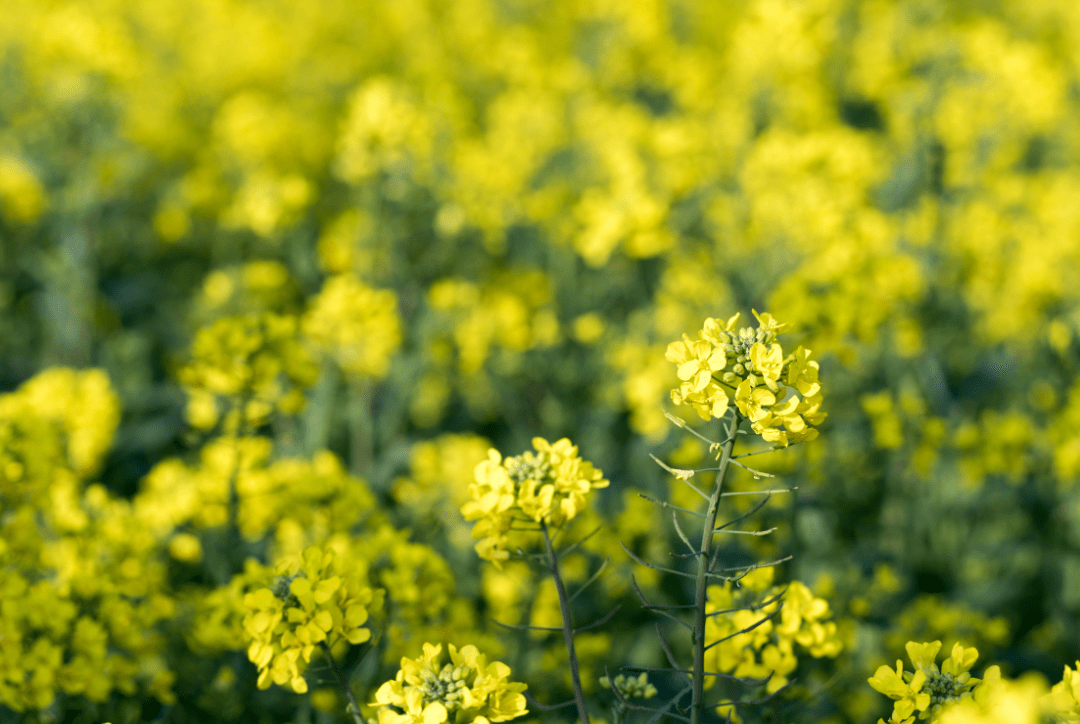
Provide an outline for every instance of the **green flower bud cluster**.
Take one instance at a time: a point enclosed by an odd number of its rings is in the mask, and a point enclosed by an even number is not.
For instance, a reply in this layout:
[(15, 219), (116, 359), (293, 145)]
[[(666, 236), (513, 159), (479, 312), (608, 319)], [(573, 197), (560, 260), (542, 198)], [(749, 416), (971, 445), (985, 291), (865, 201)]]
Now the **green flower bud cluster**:
[(616, 676), (613, 681), (606, 676), (600, 677), (599, 682), (604, 689), (611, 689), (613, 684), (616, 691), (625, 699), (637, 698), (646, 700), (654, 697), (658, 692), (655, 686), (649, 682), (647, 672), (642, 672), (636, 677), (628, 676), (621, 674)]

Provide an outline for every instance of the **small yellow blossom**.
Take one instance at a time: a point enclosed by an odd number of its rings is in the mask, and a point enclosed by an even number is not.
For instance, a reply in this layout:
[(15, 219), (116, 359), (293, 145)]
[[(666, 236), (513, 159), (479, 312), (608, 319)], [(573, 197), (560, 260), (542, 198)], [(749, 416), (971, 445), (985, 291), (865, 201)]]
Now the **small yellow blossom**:
[(265, 422), (274, 410), (295, 414), (303, 407), (304, 399), (299, 389), (315, 383), (317, 368), (309, 352), (299, 339), (297, 318), (289, 315), (262, 313), (222, 318), (199, 330), (192, 344), (190, 363), (179, 372), (180, 380), (193, 399), (188, 421), (204, 426), (216, 424), (217, 416), (209, 396), (225, 399), (230, 412), (226, 424), (234, 428), (241, 422), (256, 426)]

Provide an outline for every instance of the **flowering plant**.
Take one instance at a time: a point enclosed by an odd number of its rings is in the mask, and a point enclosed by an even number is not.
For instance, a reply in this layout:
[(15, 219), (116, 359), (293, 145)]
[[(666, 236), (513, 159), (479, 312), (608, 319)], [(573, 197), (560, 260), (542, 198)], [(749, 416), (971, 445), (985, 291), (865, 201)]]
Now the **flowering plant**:
[(738, 411), (750, 421), (753, 431), (778, 446), (816, 439), (818, 432), (813, 426), (820, 424), (827, 415), (820, 410), (823, 399), (818, 378), (819, 364), (810, 358), (811, 352), (801, 346), (787, 356), (776, 338), (788, 329), (788, 325), (777, 322), (771, 314), (753, 312), (759, 323), (758, 329), (747, 327), (735, 329), (740, 314), (735, 314), (723, 324), (712, 318), (706, 319), (697, 341), (684, 334), (683, 340), (670, 343), (665, 358), (678, 365), (677, 374), (682, 383), (670, 393), (676, 405), (689, 405), (705, 420), (722, 417), (729, 408), (732, 394)]

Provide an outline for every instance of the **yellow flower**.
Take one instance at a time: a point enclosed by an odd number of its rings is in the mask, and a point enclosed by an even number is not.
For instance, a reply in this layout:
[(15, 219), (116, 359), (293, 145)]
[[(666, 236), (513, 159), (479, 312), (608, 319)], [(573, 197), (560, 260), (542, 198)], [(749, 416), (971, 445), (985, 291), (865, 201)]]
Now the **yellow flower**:
[(786, 323), (781, 323), (774, 319), (770, 313), (759, 313), (755, 310), (751, 310), (757, 320), (761, 329), (773, 334), (779, 334), (788, 330), (790, 325)]
[(726, 388), (735, 392), (735, 404), (738, 411), (750, 421), (753, 431), (766, 441), (781, 446), (815, 439), (818, 433), (812, 426), (822, 423), (826, 416), (820, 409), (822, 401), (817, 362), (810, 359), (809, 351), (800, 346), (794, 354), (787, 355), (775, 338), (788, 328), (766, 313), (759, 314), (755, 311), (760, 327), (734, 329), (739, 315), (734, 315), (723, 326), (713, 318), (707, 318), (696, 342), (684, 334), (683, 340), (669, 345), (665, 358), (678, 366), (677, 375), (682, 382), (670, 395), (676, 405), (689, 405), (706, 421), (726, 414), (730, 401)]
[(684, 341), (671, 343), (668, 348), (665, 358), (678, 365), (677, 376), (688, 384), (687, 389), (691, 392), (700, 392), (707, 386), (714, 372), (722, 370), (726, 364), (726, 358), (723, 349), (715, 348), (704, 339), (694, 342), (684, 335)]
[(1062, 680), (1052, 687), (1046, 702), (1048, 708), (1058, 715), (1071, 721), (1080, 721), (1080, 661), (1077, 661), (1075, 670), (1065, 665)]
[[(905, 672), (902, 661), (898, 660), (895, 672), (887, 666), (880, 667), (868, 681), (874, 689), (895, 700), (892, 722), (905, 721), (917, 711), (919, 719), (935, 718), (949, 705), (976, 697), (985, 696), (985, 687), (980, 687), (981, 680), (971, 677), (969, 672), (978, 655), (974, 648), (966, 648), (958, 643), (954, 645), (950, 657), (938, 668), (935, 659), (941, 647), (940, 640), (928, 643), (907, 642), (906, 649), (915, 671), (911, 673)], [(997, 667), (987, 669), (987, 686), (992, 686), (1000, 676)]]
[(763, 378), (769, 388), (775, 391), (783, 368), (784, 358), (781, 346), (775, 343), (767, 347), (759, 342), (753, 345), (749, 351), (750, 360), (754, 368)]
[(893, 719), (905, 719), (911, 716), (914, 711), (924, 711), (930, 704), (930, 694), (920, 691), (927, 677), (921, 670), (906, 678), (902, 661), (897, 660), (895, 672), (889, 666), (881, 666), (869, 680), (870, 685), (876, 690), (895, 700)]
[(376, 692), (375, 699), (370, 705), (379, 707), (378, 724), (437, 724), (452, 720), (459, 723), (478, 723), (507, 721), (526, 714), (525, 684), (509, 682), (510, 668), (501, 662), (491, 662), (471, 644), (458, 650), (453, 644), (448, 645), (451, 663), (440, 664), (443, 646), (424, 643), (422, 655), (418, 659), (401, 658), (401, 667), (395, 679), (384, 683)]
[(820, 385), (818, 381), (819, 363), (810, 359), (810, 351), (801, 346), (795, 352), (787, 370), (786, 384), (796, 389), (806, 398), (815, 397), (820, 391)]
[(254, 426), (264, 423), (274, 410), (290, 413), (298, 412), (305, 404), (300, 389), (315, 383), (318, 371), (313, 359), (297, 334), (299, 323), (295, 316), (264, 313), (222, 318), (200, 329), (191, 345), (191, 362), (179, 372), (180, 381), (194, 399), (188, 420), (201, 425), (214, 425), (217, 421), (214, 406), (207, 395), (228, 398), (233, 412), (226, 421), (233, 429), (241, 421)]
[(498, 451), (491, 449), (487, 459), (475, 468), (475, 481), (470, 487), (472, 499), (462, 504), (461, 511), (466, 520), (478, 520), (472, 531), (473, 539), (481, 539), (476, 548), (478, 555), (498, 565), (508, 558), (509, 532), (515, 520), (559, 526), (572, 520), (585, 509), (588, 494), (591, 490), (607, 487), (609, 483), (593, 465), (579, 457), (578, 448), (565, 438), (553, 443), (538, 437), (532, 440), (535, 451), (504, 459)]
[(909, 657), (913, 665), (918, 668), (922, 668), (935, 665), (935, 658), (941, 647), (941, 641), (937, 641), (929, 643), (922, 643), (908, 642), (905, 647)]
[(777, 403), (777, 394), (766, 387), (755, 387), (751, 379), (745, 379), (736, 390), (735, 402), (740, 412), (752, 423), (760, 423), (765, 427), (772, 416), (769, 407)]
[(278, 569), (278, 576), (270, 587), (258, 589), (245, 595), (243, 601), (247, 612), (242, 625), (250, 640), (247, 656), (259, 669), (258, 687), (264, 689), (272, 683), (289, 686), (299, 694), (308, 691), (303, 672), (317, 645), (331, 646), (342, 638), (357, 645), (370, 639), (370, 630), (362, 628), (369, 618), (369, 611), (381, 608), (382, 594), (364, 586), (357, 575), (338, 575), (334, 549), (311, 546), (304, 551), (301, 561), (284, 561)]
[(728, 343), (732, 340), (730, 333), (734, 331), (735, 326), (741, 313), (736, 313), (729, 318), (722, 326), (716, 319), (710, 317), (705, 320), (701, 334), (702, 338), (716, 346), (720, 346)]
[(391, 358), (401, 344), (401, 335), (397, 297), (392, 291), (374, 289), (364, 284), (351, 274), (341, 274), (327, 279), (321, 292), (313, 298), (303, 321), (303, 331), (340, 365), (343, 370), (350, 375), (382, 378), (388, 373)]
[(726, 365), (726, 357), (723, 349), (714, 346), (704, 339), (694, 342), (684, 335), (684, 340), (670, 344), (665, 355), (666, 359), (678, 365), (677, 375), (683, 382), (678, 389), (672, 390), (671, 396), (675, 404), (690, 404), (706, 420), (725, 414), (729, 401), (727, 394), (713, 378), (714, 373), (722, 372)]
[[(788, 683), (788, 676), (797, 668), (796, 643), (815, 658), (836, 657), (843, 648), (827, 602), (814, 596), (808, 587), (798, 581), (790, 582), (785, 593), (781, 587), (773, 585), (773, 568), (762, 568), (747, 574), (735, 588), (730, 582), (708, 588), (706, 631), (706, 642), (719, 642), (706, 650), (706, 667), (710, 670), (744, 677), (769, 679), (766, 689), (770, 693), (778, 690)], [(782, 594), (781, 600), (753, 610), (748, 607)], [(780, 615), (773, 615), (780, 606)]]

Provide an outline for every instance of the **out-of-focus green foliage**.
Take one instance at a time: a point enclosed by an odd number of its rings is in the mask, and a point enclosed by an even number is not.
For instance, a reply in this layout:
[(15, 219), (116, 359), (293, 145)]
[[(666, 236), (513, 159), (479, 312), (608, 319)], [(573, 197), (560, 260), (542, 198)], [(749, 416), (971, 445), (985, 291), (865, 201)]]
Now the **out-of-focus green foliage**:
[[(274, 568), (296, 570), (310, 545), (333, 551), (353, 587), (385, 591), (385, 606), (371, 614), (372, 644), (335, 649), (364, 706), (426, 642), (476, 647), (546, 704), (570, 695), (561, 639), (490, 623), (559, 625), (558, 600), (548, 581), (516, 559), (497, 570), (478, 559), (459, 509), (490, 446), (515, 456), (535, 437), (570, 439), (610, 482), (575, 519), (570, 538), (603, 527), (563, 561), (570, 585), (584, 583), (607, 556), (608, 570), (574, 605), (581, 622), (624, 608), (577, 642), (587, 695), (605, 712), (613, 694), (596, 684), (608, 666), (665, 666), (650, 617), (636, 606), (630, 575), (656, 600), (684, 601), (683, 581), (635, 566), (619, 544), (652, 561), (675, 549), (669, 519), (633, 491), (692, 507), (694, 492), (649, 461), (650, 452), (682, 469), (711, 465), (709, 451), (664, 419), (678, 378), (666, 346), (713, 317), (758, 308), (791, 325), (791, 344), (812, 351), (828, 390), (818, 439), (754, 459), (796, 493), (775, 498), (751, 520), (773, 536), (743, 536), (724, 553), (732, 565), (794, 553), (778, 580), (805, 582), (808, 600), (827, 600), (842, 648), (835, 659), (799, 656), (791, 687), (746, 721), (863, 723), (888, 715), (890, 702), (865, 683), (915, 640), (975, 646), (1008, 677), (1034, 669), (1055, 683), (1080, 650), (1080, 136), (1080, 6), (1066, 0), (451, 0), (315, 0), (4, 0), (0, 15), (0, 444), (0, 722), (345, 722), (347, 702), (326, 671), (310, 674), (305, 695), (278, 686), (262, 691), (248, 653), (244, 599), (272, 585)], [(764, 482), (739, 469), (726, 482), (733, 492), (760, 489)], [(722, 515), (749, 511), (753, 496), (731, 496)], [(538, 720), (569, 720), (570, 712), (529, 713)]]

